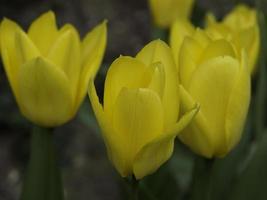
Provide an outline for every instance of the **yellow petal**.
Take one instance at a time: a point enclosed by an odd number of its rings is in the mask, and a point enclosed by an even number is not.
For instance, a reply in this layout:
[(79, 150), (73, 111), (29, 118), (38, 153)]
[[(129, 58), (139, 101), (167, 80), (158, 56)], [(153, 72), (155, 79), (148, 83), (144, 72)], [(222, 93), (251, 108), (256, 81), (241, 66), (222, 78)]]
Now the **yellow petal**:
[(170, 35), (170, 44), (174, 57), (176, 64), (177, 69), (179, 69), (179, 55), (181, 46), (186, 36), (189, 36), (193, 34), (194, 32), (194, 28), (192, 24), (188, 21), (179, 19), (181, 20), (176, 20), (174, 24), (171, 26)]
[(205, 31), (200, 28), (197, 28), (192, 37), (204, 48), (211, 42), (211, 38), (209, 36)]
[(55, 14), (51, 11), (50, 11), (43, 14), (34, 21), (31, 25), (28, 31), (28, 34), (31, 39), (34, 43), (41, 53), (42, 55), (46, 56), (51, 47), (55, 41), (58, 34), (58, 31), (55, 18)]
[(116, 137), (117, 145), (120, 146), (120, 152), (123, 164), (124, 175), (130, 175), (132, 172), (134, 158), (141, 148), (149, 142), (158, 137), (163, 133), (163, 111), (161, 102), (159, 96), (154, 92), (148, 89), (127, 89), (125, 88), (121, 90), (120, 94), (117, 99), (114, 112), (113, 119), (113, 127), (116, 134), (114, 137)]
[(16, 52), (17, 47), (15, 43), (16, 34), (18, 30), (22, 29), (14, 22), (8, 19), (4, 19), (1, 23), (0, 30), (0, 37), (1, 51), (2, 59), (7, 76), (12, 89), (18, 103), (17, 94), (17, 78), (18, 70), (21, 64), (21, 62)]
[[(212, 144), (212, 140), (211, 140), (209, 127), (206, 125), (210, 124), (207, 122), (200, 108), (200, 110), (190, 124), (190, 125), (185, 128), (178, 136), (181, 141), (191, 148), (191, 150), (198, 154), (199, 154), (208, 158), (212, 157), (214, 153), (214, 148)], [(184, 113), (194, 105), (195, 105), (195, 102), (190, 95), (184, 88), (181, 84), (179, 90), (181, 98), (181, 112)]]
[(70, 88), (70, 84), (65, 74), (55, 66), (51, 63), (39, 57), (24, 64), (21, 68), (19, 72), (19, 77), (18, 81), (19, 85), (18, 93), (20, 102), (20, 108), (25, 117), (31, 121), (41, 126), (49, 127), (53, 127), (58, 126), (68, 121), (71, 117), (72, 101)]
[(120, 152), (121, 152), (120, 145), (117, 145), (118, 141), (116, 137), (115, 138), (115, 133), (112, 127), (112, 124), (107, 121), (106, 115), (103, 110), (103, 106), (100, 104), (99, 99), (97, 95), (93, 80), (92, 78), (89, 82), (88, 91), (89, 96), (92, 106), (93, 110), (98, 121), (98, 123), (101, 129), (103, 138), (107, 149), (107, 151), (109, 158), (113, 163), (115, 167), (119, 172), (122, 176), (127, 176), (124, 165), (124, 162)]
[(161, 135), (153, 140), (147, 144), (140, 150), (135, 158), (134, 163), (133, 171), (135, 176), (137, 179), (141, 179), (145, 176), (154, 172), (165, 162), (171, 157), (173, 151), (174, 141), (175, 137), (190, 123), (198, 111), (199, 110), (199, 106), (197, 106), (193, 109), (192, 109), (182, 116), (178, 123), (164, 134), (165, 135)]
[(148, 88), (156, 92), (160, 97), (162, 99), (164, 93), (165, 83), (165, 73), (163, 65), (161, 62), (155, 62), (157, 63), (153, 63), (148, 67), (147, 67), (144, 73), (142, 79), (141, 77), (141, 82), (140, 86), (145, 87), (143, 88)]
[(145, 71), (146, 67), (143, 63), (134, 58), (131, 57), (121, 56), (114, 61), (108, 70), (105, 82), (104, 97), (104, 109), (108, 116), (111, 117), (112, 115), (112, 111), (118, 95), (123, 87), (130, 88), (138, 88), (142, 86), (143, 86), (143, 75)]
[(106, 116), (103, 110), (103, 107), (99, 101), (99, 100), (94, 83), (93, 79), (92, 78), (89, 82), (88, 89), (88, 93), (92, 107), (99, 125), (102, 131), (102, 135), (106, 146), (107, 147), (107, 151), (110, 159), (113, 160), (112, 152), (115, 150), (112, 150), (111, 152), (111, 148), (115, 146), (111, 144), (115, 143), (114, 142), (116, 138), (112, 138), (113, 135), (114, 137), (112, 126), (109, 126), (112, 124), (107, 122)]
[(216, 23), (217, 22), (216, 19), (215, 15), (213, 13), (209, 12), (208, 12), (205, 17), (205, 24), (206, 26), (210, 26)]
[(214, 58), (199, 66), (192, 77), (192, 80), (189, 87), (189, 92), (194, 100), (200, 103), (201, 107), (201, 111), (205, 117), (209, 124), (210, 129), (212, 133), (211, 137), (215, 146), (215, 155), (219, 156), (224, 154), (226, 150), (226, 138), (224, 125), (225, 121), (226, 110), (230, 95), (236, 80), (239, 68), (239, 62), (231, 57), (227, 56)]
[(232, 45), (224, 39), (219, 39), (221, 40), (216, 40), (211, 42), (205, 49), (200, 57), (199, 61), (197, 62), (200, 64), (210, 59), (215, 58), (219, 56), (230, 56), (234, 58), (236, 57), (236, 55)]
[(82, 55), (83, 65), (86, 67), (87, 64), (92, 62), (91, 60), (97, 57), (98, 63), (98, 65), (91, 66), (87, 66), (88, 68), (92, 68), (90, 70), (93, 75), (94, 76), (95, 76), (98, 70), (99, 66), (100, 65), (105, 51), (107, 38), (107, 22), (105, 19), (105, 21), (98, 25), (91, 31), (87, 34), (83, 40), (82, 45)]
[(239, 47), (239, 51), (241, 52), (243, 48), (247, 51), (248, 55), (248, 65), (251, 72), (253, 74), (255, 70), (257, 63), (259, 53), (260, 45), (260, 39), (259, 30), (257, 26), (254, 26), (247, 29), (245, 29), (239, 32), (233, 39), (234, 43)]
[(18, 59), (20, 60), (21, 64), (23, 64), (41, 55), (39, 51), (34, 44), (27, 35), (23, 31), (19, 30), (18, 30), (15, 36), (15, 43), (17, 48), (15, 49), (17, 50), (16, 53)]
[(95, 77), (96, 73), (97, 73), (102, 61), (106, 47), (107, 37), (107, 28), (106, 21), (104, 21), (104, 22), (97, 26), (91, 31), (87, 34), (82, 43), (82, 68), (81, 75), (79, 83), (77, 99), (76, 100), (76, 107), (79, 107), (85, 96), (88, 85), (88, 82), (91, 77)]
[(179, 72), (180, 80), (182, 84), (185, 88), (187, 88), (190, 82), (192, 74), (196, 68), (196, 66), (202, 52), (203, 52), (203, 48), (195, 39), (190, 37), (186, 37), (183, 42), (183, 43), (181, 47), (179, 58)]
[(169, 126), (177, 121), (179, 112), (179, 98), (177, 89), (178, 83), (178, 73), (175, 64), (173, 56), (171, 50), (166, 43), (160, 40), (156, 40), (151, 42), (142, 49), (138, 54), (136, 58), (144, 63), (148, 66), (156, 62), (161, 62), (163, 65), (165, 73), (165, 81), (166, 79), (164, 93), (162, 103), (163, 101), (165, 125), (164, 123), (165, 128), (169, 127)]
[(70, 81), (70, 85), (72, 93), (73, 99), (75, 100), (77, 93), (78, 82), (80, 77), (81, 70), (80, 53), (80, 42), (79, 37), (75, 29), (69, 25), (67, 29), (63, 32), (62, 31), (60, 35), (51, 49), (48, 55), (48, 59), (51, 61), (63, 71), (64, 71)]
[(239, 141), (240, 140), (248, 110), (250, 99), (250, 72), (249, 72), (247, 64), (248, 64), (246, 54), (242, 53), (242, 59), (241, 68), (239, 72), (238, 78), (232, 91), (230, 97), (226, 112), (226, 120), (225, 125), (227, 145), (227, 150), (230, 151)]

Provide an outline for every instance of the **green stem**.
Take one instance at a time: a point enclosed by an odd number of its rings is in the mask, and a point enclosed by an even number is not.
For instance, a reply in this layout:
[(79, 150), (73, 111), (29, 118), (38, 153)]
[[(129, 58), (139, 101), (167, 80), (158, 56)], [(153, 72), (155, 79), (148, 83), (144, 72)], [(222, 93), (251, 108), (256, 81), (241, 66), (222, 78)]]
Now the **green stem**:
[(139, 198), (139, 181), (133, 176), (131, 180), (131, 195), (130, 199), (133, 200), (138, 200)]
[(212, 174), (212, 169), (214, 162), (214, 160), (212, 159), (206, 159), (201, 157), (197, 157), (195, 161), (195, 165), (193, 173), (193, 181), (191, 189), (191, 200), (211, 200), (211, 192), (212, 180), (211, 182)]
[(23, 185), (21, 196), (20, 200), (63, 200), (64, 198), (62, 185), (61, 178), (61, 174), (57, 162), (53, 138), (52, 130), (39, 127), (34, 127), (32, 133), (31, 137), (30, 158), (26, 174)]

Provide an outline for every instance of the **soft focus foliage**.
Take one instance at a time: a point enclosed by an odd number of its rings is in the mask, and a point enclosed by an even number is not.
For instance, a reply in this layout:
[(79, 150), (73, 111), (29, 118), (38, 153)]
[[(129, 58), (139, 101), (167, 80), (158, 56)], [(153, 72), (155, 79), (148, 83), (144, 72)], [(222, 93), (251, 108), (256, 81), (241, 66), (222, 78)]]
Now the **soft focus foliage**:
[(212, 38), (204, 31), (198, 28), (194, 30), (189, 24), (177, 21), (172, 30), (171, 41), (179, 41), (180, 47), (172, 45), (173, 51), (179, 53), (177, 61), (179, 70), (179, 78), (181, 82), (180, 90), (181, 100), (181, 111), (186, 110), (196, 102), (200, 103), (201, 109), (191, 124), (180, 134), (179, 138), (195, 152), (206, 157), (210, 158), (214, 156), (219, 157), (225, 156), (240, 140), (246, 117), (250, 100), (250, 76), (247, 64), (247, 57), (245, 52), (243, 52), (240, 60), (232, 44), (225, 39), (218, 39)]
[(178, 18), (180, 18), (185, 19), (190, 18), (192, 10), (194, 3), (195, 0), (148, 0), (149, 2), (150, 9), (153, 16), (154, 22), (156, 25), (162, 28), (167, 28), (171, 26), (174, 21)]
[[(133, 174), (138, 180), (158, 169), (171, 155), (173, 151), (174, 140), (177, 135), (192, 119), (197, 112), (197, 108), (188, 112), (178, 120), (179, 107), (178, 84), (177, 73), (170, 48), (163, 41), (157, 40), (150, 43), (141, 50), (135, 58), (126, 56), (122, 56), (115, 60), (110, 67), (106, 77), (104, 93), (104, 105), (102, 106), (99, 102), (94, 85), (92, 80), (89, 86), (89, 95), (96, 115), (102, 130), (109, 157), (120, 174), (124, 177), (129, 176)], [(192, 109), (193, 105), (188, 110)]]
[(214, 15), (210, 13), (207, 16), (206, 24), (206, 28), (209, 34), (217, 39), (225, 38), (229, 41), (233, 42), (235, 48), (237, 53), (239, 53), (239, 57), (241, 56), (240, 52), (241, 52), (243, 48), (247, 51), (248, 57), (248, 63), (251, 73), (255, 72), (258, 60), (260, 47), (260, 33), (259, 26), (257, 18), (257, 12), (256, 10), (245, 5), (242, 4), (235, 7), (229, 14), (225, 16), (222, 22), (217, 22)]
[(57, 27), (54, 13), (50, 11), (42, 15), (32, 23), (27, 33), (26, 33), (14, 22), (8, 19), (2, 21), (0, 29), (1, 33), (0, 38), (2, 58), (7, 76), (20, 109), (24, 116), (34, 123), (46, 127), (54, 127), (62, 124), (73, 118), (85, 96), (89, 79), (94, 76), (97, 72), (103, 56), (106, 44), (106, 21), (99, 25), (86, 35), (83, 41), (81, 41), (78, 33), (72, 25), (68, 24), (59, 29)]

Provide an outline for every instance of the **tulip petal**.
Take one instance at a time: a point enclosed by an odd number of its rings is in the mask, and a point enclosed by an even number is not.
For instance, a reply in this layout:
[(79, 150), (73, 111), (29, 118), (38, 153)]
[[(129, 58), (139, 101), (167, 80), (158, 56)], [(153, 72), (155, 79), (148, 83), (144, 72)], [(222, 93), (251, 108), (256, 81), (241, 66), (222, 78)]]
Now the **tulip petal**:
[(106, 146), (107, 147), (107, 151), (110, 158), (112, 161), (112, 157), (110, 157), (113, 151), (111, 151), (111, 145), (112, 143), (113, 145), (113, 141), (112, 136), (115, 135), (110, 133), (113, 131), (111, 125), (110, 127), (108, 123), (104, 112), (103, 107), (100, 102), (97, 94), (93, 79), (92, 78), (89, 82), (88, 89), (88, 93), (93, 110), (97, 119), (99, 125), (102, 131), (102, 135)]
[(224, 39), (220, 39), (218, 40), (212, 41), (205, 49), (200, 57), (199, 61), (197, 62), (200, 64), (210, 59), (215, 58), (219, 56), (227, 56), (236, 57), (236, 55), (232, 45), (227, 41)]
[(113, 110), (118, 95), (123, 87), (130, 88), (138, 88), (143, 86), (143, 76), (146, 70), (146, 66), (141, 62), (134, 58), (126, 56), (121, 56), (114, 61), (108, 70), (105, 82), (104, 105), (104, 109), (108, 116), (111, 117), (112, 115), (112, 108)]
[(217, 21), (215, 15), (213, 13), (209, 12), (208, 12), (205, 17), (205, 25), (208, 26), (214, 25)]
[(160, 98), (156, 93), (148, 89), (143, 88), (135, 89), (129, 89), (123, 88), (120, 93), (117, 99), (115, 106), (113, 118), (113, 123), (114, 132), (117, 134), (112, 137), (116, 138), (116, 144), (119, 145), (120, 151), (121, 156), (124, 170), (124, 175), (130, 175), (132, 172), (133, 163), (137, 152), (146, 144), (155, 138), (159, 137), (163, 131), (163, 110)]
[(41, 55), (39, 51), (31, 40), (26, 34), (26, 33), (20, 30), (16, 32), (15, 39), (15, 44), (17, 48), (16, 49), (17, 58), (21, 61), (21, 64), (23, 64)]
[(88, 85), (88, 82), (91, 77), (95, 77), (96, 73), (97, 73), (102, 61), (106, 47), (107, 37), (107, 28), (106, 21), (104, 21), (104, 22), (97, 26), (91, 31), (87, 34), (82, 43), (81, 50), (82, 48), (82, 68), (80, 80), (78, 89), (78, 93), (76, 101), (76, 107), (79, 107), (85, 96)]
[(247, 65), (248, 63), (246, 56), (243, 51), (242, 58), (241, 68), (239, 72), (239, 76), (231, 93), (226, 113), (226, 119), (225, 124), (227, 148), (229, 152), (239, 141), (240, 140), (244, 125), (248, 110), (250, 99), (250, 83), (250, 73)]
[(96, 117), (98, 121), (100, 127), (102, 131), (102, 135), (106, 146), (108, 155), (110, 160), (112, 161), (116, 168), (122, 176), (127, 176), (126, 171), (130, 171), (128, 170), (125, 171), (124, 163), (123, 162), (123, 158), (120, 157), (121, 155), (119, 150), (120, 146), (116, 144), (118, 143), (118, 142), (111, 123), (108, 123), (106, 116), (103, 110), (103, 106), (100, 104), (99, 99), (97, 95), (93, 80), (92, 78), (89, 82), (88, 91), (89, 97)]
[(194, 27), (193, 26), (189, 21), (179, 19), (181, 20), (176, 20), (174, 24), (172, 26), (170, 32), (170, 44), (174, 57), (176, 64), (177, 69), (179, 69), (179, 56), (181, 47), (184, 40), (186, 36), (188, 36), (193, 35), (194, 31)]
[(199, 109), (199, 108), (198, 104), (194, 109), (192, 109), (182, 116), (178, 123), (176, 123), (174, 127), (167, 131), (167, 133), (156, 138), (144, 146), (138, 153), (135, 158), (134, 163), (133, 171), (135, 176), (137, 179), (141, 179), (145, 176), (154, 172), (165, 162), (171, 157), (173, 151), (174, 141), (175, 137), (189, 124), (197, 113)]
[(146, 88), (150, 89), (156, 92), (160, 97), (162, 99), (164, 91), (165, 85), (165, 73), (163, 65), (161, 62), (155, 62), (157, 63), (153, 63), (148, 67), (146, 68), (141, 79), (140, 84), (141, 82), (140, 86)]
[(4, 66), (5, 70), (14, 94), (16, 98), (17, 102), (19, 102), (17, 98), (18, 98), (17, 91), (17, 80), (18, 70), (21, 64), (21, 62), (18, 58), (17, 53), (16, 55), (17, 48), (15, 42), (16, 34), (21, 28), (14, 22), (10, 20), (5, 18), (1, 23), (0, 30), (0, 35), (1, 53)]
[(194, 39), (190, 37), (186, 37), (183, 42), (182, 46), (181, 47), (179, 59), (179, 70), (180, 80), (182, 84), (185, 88), (187, 88), (190, 82), (192, 74), (196, 68), (197, 62), (199, 60), (202, 50), (203, 52), (203, 47)]
[(80, 76), (81, 69), (80, 56), (80, 40), (78, 35), (74, 27), (68, 25), (64, 32), (62, 31), (55, 43), (51, 49), (48, 55), (48, 59), (50, 60), (57, 66), (62, 70), (64, 71), (67, 76), (69, 80), (71, 85), (70, 85), (74, 100), (75, 100), (77, 92), (78, 83)]
[(179, 98), (177, 89), (178, 83), (178, 74), (177, 70), (175, 66), (175, 62), (170, 49), (167, 44), (160, 40), (156, 40), (151, 42), (142, 49), (138, 54), (136, 58), (144, 63), (148, 66), (156, 62), (161, 62), (163, 65), (165, 73), (165, 86), (163, 98), (162, 103), (163, 101), (163, 106), (165, 111), (164, 115), (165, 123), (165, 128), (177, 121), (179, 112)]
[(248, 65), (251, 72), (252, 73), (253, 73), (256, 67), (258, 57), (259, 53), (260, 45), (260, 39), (258, 27), (254, 26), (243, 30), (233, 38), (234, 43), (240, 48), (240, 53), (244, 47), (246, 51), (247, 51), (249, 59), (248, 60)]
[[(192, 121), (190, 125), (183, 130), (178, 136), (181, 141), (191, 148), (194, 152), (206, 157), (210, 158), (213, 156), (214, 150), (210, 136), (210, 131), (208, 126), (208, 123), (200, 109), (200, 110)], [(179, 93), (181, 97), (181, 112), (184, 113), (191, 108), (195, 103), (195, 102), (190, 95), (181, 84), (179, 87)]]
[(55, 18), (55, 14), (51, 11), (50, 11), (43, 14), (34, 21), (31, 25), (28, 31), (28, 34), (31, 39), (39, 50), (43, 56), (46, 56), (51, 47), (55, 41), (58, 35), (58, 31)]
[[(105, 51), (107, 39), (107, 22), (105, 19), (105, 21), (98, 25), (91, 31), (87, 34), (83, 40), (82, 45), (82, 60), (84, 67), (86, 67), (89, 69), (85, 69), (91, 71), (93, 77), (95, 76), (97, 72)], [(88, 63), (92, 63), (93, 62), (91, 61), (95, 59), (95, 57), (97, 57), (97, 61), (93, 61), (97, 63), (92, 66), (87, 66)]]
[(37, 124), (41, 126), (49, 127), (53, 127), (58, 126), (68, 121), (71, 117), (72, 101), (70, 88), (70, 84), (65, 74), (50, 62), (39, 57), (28, 62), (21, 66), (18, 77), (18, 84), (19, 82), (18, 91), (19, 99), (21, 104), (20, 108), (22, 112), (28, 119)]
[(224, 126), (225, 122), (226, 110), (228, 101), (236, 79), (239, 68), (239, 64), (238, 60), (228, 56), (222, 56), (210, 60), (206, 62), (199, 66), (192, 76), (192, 80), (190, 84), (189, 91), (192, 97), (195, 101), (200, 103), (201, 107), (201, 111), (205, 117), (209, 124), (210, 130), (212, 131), (212, 135), (213, 143), (217, 149), (214, 150), (217, 157), (224, 154), (226, 150), (226, 139)]

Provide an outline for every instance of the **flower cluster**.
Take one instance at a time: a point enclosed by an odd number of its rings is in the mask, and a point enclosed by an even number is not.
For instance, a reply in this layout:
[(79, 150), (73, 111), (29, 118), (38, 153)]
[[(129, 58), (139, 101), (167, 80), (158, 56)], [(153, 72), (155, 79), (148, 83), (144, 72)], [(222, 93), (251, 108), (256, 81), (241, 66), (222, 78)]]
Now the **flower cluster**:
[(60, 28), (57, 27), (54, 13), (50, 11), (42, 15), (33, 22), (26, 33), (16, 23), (8, 19), (3, 20), (0, 27), (0, 48), (5, 70), (18, 105), (23, 115), (33, 123), (43, 127), (54, 127), (64, 124), (74, 117), (88, 90), (90, 100), (95, 114), (102, 131), (109, 158), (119, 173), (124, 177), (134, 175), (138, 180), (154, 172), (171, 157), (173, 151), (175, 138), (178, 138), (194, 152), (208, 158), (225, 156), (235, 147), (241, 138), (250, 102), (250, 80), (251, 74), (255, 73), (260, 44), (259, 28), (256, 15), (256, 11), (243, 5), (239, 6), (221, 21), (217, 21), (211, 13), (206, 16), (206, 25), (203, 29), (193, 26), (188, 19), (194, 4), (194, 0), (168, 0), (164, 1), (150, 0), (149, 5), (157, 26), (166, 28), (170, 27), (170, 46), (161, 40), (155, 40), (146, 45), (135, 57), (125, 56), (118, 57), (110, 66), (106, 76), (104, 89), (103, 100), (99, 100), (94, 84), (94, 80), (102, 61), (106, 46), (107, 34), (106, 21), (97, 26), (81, 40), (78, 32), (72, 25), (67, 24)]

